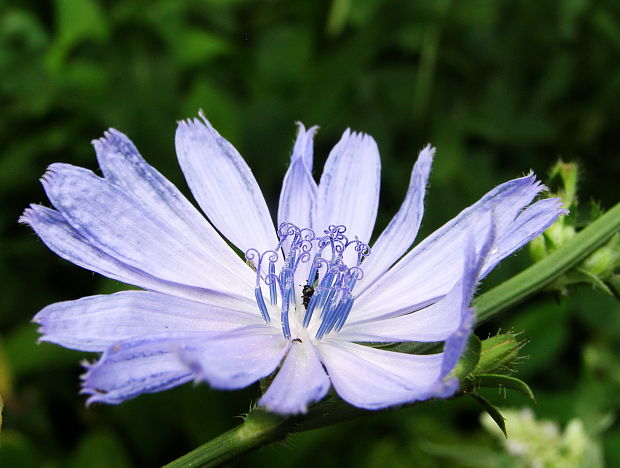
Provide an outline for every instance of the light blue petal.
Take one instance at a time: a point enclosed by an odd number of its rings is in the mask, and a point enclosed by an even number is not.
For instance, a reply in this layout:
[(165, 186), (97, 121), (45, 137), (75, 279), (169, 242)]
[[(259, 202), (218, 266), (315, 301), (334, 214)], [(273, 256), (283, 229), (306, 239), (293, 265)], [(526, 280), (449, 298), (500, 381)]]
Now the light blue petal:
[(301, 122), (295, 122), (298, 126), (298, 134), (293, 149), (291, 157), (291, 162), (300, 157), (303, 159), (305, 165), (309, 173), (312, 174), (313, 168), (313, 139), (315, 134), (318, 129), (318, 126), (312, 126), (307, 131)]
[[(510, 181), (495, 188), (481, 199), (423, 241), (372, 285), (359, 294), (356, 305), (351, 312), (351, 319), (361, 320), (373, 317), (385, 317), (401, 315), (417, 310), (440, 299), (448, 293), (461, 276), (465, 246), (468, 238), (472, 235), (478, 251), (484, 242), (493, 217), (495, 225), (497, 243), (509, 233), (514, 231), (514, 227), (522, 224), (518, 217), (523, 210), (544, 187), (531, 175), (526, 177)], [(519, 247), (531, 239), (532, 230), (514, 232), (509, 238), (511, 247)], [(544, 226), (550, 223), (560, 214), (556, 208), (546, 205)]]
[(474, 320), (474, 316), (471, 308), (466, 307), (461, 315), (461, 321), (458, 327), (452, 335), (448, 338), (444, 344), (444, 359), (442, 363), (441, 376), (443, 377), (449, 374), (454, 368), (458, 362), (464, 350), (473, 329)]
[(490, 226), (478, 253), (476, 254), (474, 248), (474, 239), (470, 238), (465, 251), (465, 266), (462, 281), (464, 291), (469, 291), (469, 294), (464, 294), (461, 306), (462, 311), (459, 325), (456, 331), (448, 338), (444, 344), (443, 358), (441, 374), (443, 378), (450, 373), (455, 367), (464, 351), (465, 347), (473, 329), (474, 321), (474, 315), (472, 310), (469, 306), (472, 298), (477, 281), (481, 274), (484, 265), (490, 256), (491, 250), (496, 244), (496, 236), (497, 214), (493, 211)]
[(472, 299), (474, 288), (465, 289), (465, 284), (461, 279), (447, 295), (437, 302), (420, 310), (407, 314), (394, 317), (382, 318), (370, 318), (360, 321), (350, 319), (339, 333), (339, 337), (345, 340), (356, 342), (403, 342), (408, 341), (431, 342), (446, 340), (450, 336), (458, 329), (463, 311)]
[(168, 389), (192, 380), (192, 373), (180, 360), (175, 351), (184, 337), (178, 337), (174, 339), (152, 339), (133, 342), (121, 342), (109, 348), (95, 364), (87, 366), (87, 372), (82, 376), (83, 384), (82, 393), (90, 395), (86, 404), (97, 402), (117, 404), (145, 393), (152, 393)]
[(190, 335), (194, 333), (207, 332), (213, 333), (226, 331), (263, 322), (255, 307), (245, 312), (223, 308), (159, 293), (142, 291), (125, 291), (114, 294), (85, 297), (74, 301), (59, 302), (45, 307), (32, 320), (40, 325), (39, 332), (43, 335), (40, 340), (55, 343), (68, 348), (86, 351), (97, 351), (102, 352), (120, 341), (137, 340), (149, 337), (183, 333)]
[(562, 204), (561, 199), (557, 198), (550, 198), (538, 201), (522, 211), (497, 240), (495, 245), (485, 263), (481, 273), (481, 277), (485, 276), (503, 259), (517, 250), (522, 246), (541, 234), (563, 214), (567, 213)]
[(215, 388), (224, 389), (237, 389), (245, 387), (270, 374), (277, 368), (288, 348), (288, 341), (283, 338), (281, 330), (267, 325), (252, 326), (224, 333), (216, 337), (205, 340), (196, 340), (185, 342), (179, 350), (180, 357), (194, 375), (196, 381), (205, 381)]
[(117, 186), (126, 193), (136, 198), (145, 211), (149, 212), (161, 219), (181, 237), (187, 237), (200, 252), (201, 257), (207, 259), (250, 283), (255, 276), (248, 267), (198, 211), (182, 194), (178, 189), (142, 158), (133, 144), (125, 135), (111, 128), (102, 138), (93, 141), (99, 163), (106, 180)]
[(280, 370), (266, 392), (259, 401), (260, 405), (275, 413), (284, 414), (299, 414), (306, 413), (309, 404), (321, 400), (330, 388), (330, 380), (325, 372), (313, 346), (307, 340), (303, 343), (293, 342)]
[(217, 306), (247, 311), (256, 309), (256, 302), (250, 298), (171, 282), (157, 278), (112, 257), (94, 246), (74, 229), (59, 212), (39, 205), (31, 205), (23, 214), (19, 221), (31, 226), (36, 233), (47, 246), (59, 256), (77, 265), (113, 279), (147, 289), (205, 302)]
[(440, 379), (443, 354), (417, 355), (387, 351), (333, 339), (328, 339), (317, 344), (322, 361), (326, 367), (332, 383), (340, 397), (354, 406), (367, 409), (379, 409), (391, 406), (429, 398), (435, 394), (437, 388), (443, 385)]
[[(489, 257), (491, 249), (495, 243), (495, 232), (493, 222), (480, 249), (476, 254), (473, 238), (470, 237), (464, 246), (460, 279), (448, 294), (435, 303), (425, 308), (408, 314), (386, 318), (371, 318), (361, 321), (351, 320), (346, 324), (338, 335), (340, 339), (358, 342), (400, 342), (411, 341), (428, 342), (443, 341), (463, 331), (463, 323), (470, 320), (465, 318), (471, 315), (469, 308), (482, 267)], [(468, 331), (472, 328), (470, 322)]]
[(176, 134), (176, 148), (179, 161), (191, 191), (205, 213), (216, 228), (243, 252), (255, 247), (259, 252), (272, 249), (277, 245), (278, 241), (271, 217), (264, 198), (250, 169), (236, 149), (215, 130), (204, 117), (202, 121), (197, 119), (180, 122)]
[(74, 229), (96, 247), (124, 263), (162, 279), (191, 286), (208, 288), (252, 297), (253, 289), (250, 278), (239, 278), (203, 257), (200, 250), (185, 236), (174, 230), (154, 213), (147, 211), (132, 197), (126, 194), (114, 185), (98, 177), (89, 170), (65, 164), (52, 164), (42, 180), (45, 190), (53, 204)]
[(316, 201), (317, 185), (313, 178), (307, 162), (312, 160), (312, 139), (317, 127), (313, 127), (306, 131), (303, 125), (300, 125), (296, 141), (291, 158), (291, 164), (285, 175), (279, 201), (278, 218), (278, 225), (285, 222), (292, 223), (301, 228), (313, 228), (313, 221)]
[[(373, 138), (365, 134), (351, 133), (348, 129), (332, 150), (327, 160), (319, 183), (316, 215), (318, 220), (313, 224), (317, 233), (331, 225), (344, 225), (347, 229), (346, 234), (349, 239), (354, 239), (356, 235), (363, 243), (368, 243), (374, 227), (378, 206), (380, 183), (380, 160), (378, 148)], [(345, 253), (345, 264), (354, 264), (355, 252), (351, 249)]]
[(428, 144), (420, 153), (411, 174), (410, 184), (404, 200), (399, 210), (379, 237), (372, 246), (371, 255), (366, 258), (363, 263), (364, 276), (360, 285), (364, 287), (371, 284), (386, 271), (408, 250), (415, 239), (421, 222), (424, 209), (424, 197), (432, 163), (435, 149)]

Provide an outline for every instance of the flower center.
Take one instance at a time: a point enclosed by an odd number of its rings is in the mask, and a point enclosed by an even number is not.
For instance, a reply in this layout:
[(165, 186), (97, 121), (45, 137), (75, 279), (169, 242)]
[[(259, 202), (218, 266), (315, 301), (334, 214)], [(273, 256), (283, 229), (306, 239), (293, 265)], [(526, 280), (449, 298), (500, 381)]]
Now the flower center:
[[(330, 225), (319, 237), (309, 228), (300, 228), (290, 223), (282, 223), (278, 229), (279, 242), (275, 248), (261, 253), (256, 248), (249, 249), (244, 256), (256, 266), (256, 281), (255, 294), (257, 303), (263, 318), (268, 324), (271, 320), (269, 310), (279, 306), (281, 313), (281, 324), (284, 337), (291, 340), (291, 324), (289, 315), (292, 309), (299, 315), (298, 320), (303, 328), (315, 330), (315, 338), (320, 339), (333, 330), (339, 331), (346, 321), (355, 299), (352, 293), (355, 283), (363, 278), (363, 272), (360, 266), (363, 258), (370, 254), (370, 247), (356, 238), (350, 239), (345, 235), (346, 227), (342, 225)], [(272, 307), (268, 307), (263, 294), (263, 285), (269, 292), (269, 302)], [(347, 262), (353, 265), (348, 267)]]

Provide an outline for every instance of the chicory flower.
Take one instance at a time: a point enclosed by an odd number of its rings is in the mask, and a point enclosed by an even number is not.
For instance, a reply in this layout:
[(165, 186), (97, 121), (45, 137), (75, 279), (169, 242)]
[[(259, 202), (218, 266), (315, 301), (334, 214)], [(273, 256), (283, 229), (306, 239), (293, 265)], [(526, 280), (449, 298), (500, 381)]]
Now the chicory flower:
[[(93, 142), (103, 177), (81, 167), (53, 163), (41, 180), (54, 209), (32, 204), (21, 217), (53, 252), (79, 266), (143, 289), (95, 296), (49, 305), (35, 316), (44, 340), (77, 350), (103, 353), (95, 364), (87, 364), (82, 387), (90, 402), (118, 403), (144, 393), (161, 391), (192, 380), (206, 382), (218, 389), (237, 389), (276, 374), (258, 404), (280, 414), (303, 414), (311, 403), (321, 400), (332, 386), (341, 398), (360, 408), (376, 409), (455, 393), (459, 383), (450, 375), (463, 350), (474, 320), (470, 304), (477, 283), (504, 258), (548, 228), (563, 211), (559, 199), (533, 200), (544, 187), (531, 175), (503, 183), (409, 251), (421, 222), (426, 186), (435, 149), (427, 145), (419, 154), (403, 204), (385, 230), (369, 247), (378, 207), (381, 158), (372, 137), (347, 130), (330, 153), (318, 185), (313, 178), (313, 137), (316, 129), (301, 125), (282, 187), (276, 229), (258, 184), (241, 156), (204, 118), (180, 122), (176, 136), (177, 155), (189, 187), (209, 221), (163, 176), (148, 164), (127, 137), (114, 129)], [(445, 342), (442, 354), (414, 355), (366, 346), (370, 343), (408, 342)], [(246, 254), (243, 260), (225, 240)]]

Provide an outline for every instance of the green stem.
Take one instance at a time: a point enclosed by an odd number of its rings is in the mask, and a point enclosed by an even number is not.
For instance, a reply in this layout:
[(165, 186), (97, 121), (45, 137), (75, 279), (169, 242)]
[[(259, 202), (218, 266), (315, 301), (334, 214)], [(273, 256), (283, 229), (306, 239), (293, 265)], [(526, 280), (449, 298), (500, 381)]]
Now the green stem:
[(474, 301), (478, 324), (485, 322), (498, 313), (515, 305), (547, 287), (565, 273), (578, 265), (596, 250), (605, 244), (614, 234), (620, 230), (620, 202), (602, 216), (582, 230), (574, 237), (548, 256), (525, 270), (482, 295)]
[(252, 410), (242, 424), (224, 433), (205, 444), (168, 464), (163, 468), (215, 467), (227, 462), (261, 446), (276, 442), (284, 439), (290, 431), (290, 427), (294, 422), (294, 418), (286, 419), (262, 410)]
[[(317, 428), (339, 423), (377, 412), (363, 410), (353, 407), (334, 397), (328, 397), (311, 408), (308, 414), (303, 417), (283, 418), (259, 409), (253, 410), (241, 425), (221, 435), (209, 442), (167, 465), (166, 468), (211, 467), (220, 465), (259, 447), (285, 439), (288, 434)], [(543, 289), (568, 270), (575, 267), (606, 242), (620, 229), (620, 203), (619, 203), (552, 254), (505, 282), (479, 297), (475, 303), (479, 323), (484, 322), (500, 312), (513, 306)]]

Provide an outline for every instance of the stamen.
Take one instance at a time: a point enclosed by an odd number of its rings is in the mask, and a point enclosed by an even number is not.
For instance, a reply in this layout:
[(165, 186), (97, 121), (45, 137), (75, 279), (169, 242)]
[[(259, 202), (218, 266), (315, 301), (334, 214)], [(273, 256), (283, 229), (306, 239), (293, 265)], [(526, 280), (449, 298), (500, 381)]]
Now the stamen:
[[(323, 232), (323, 237), (316, 237), (313, 231), (307, 228), (301, 229), (290, 223), (282, 223), (278, 230), (279, 241), (275, 249), (261, 253), (254, 249), (249, 249), (246, 253), (246, 259), (256, 265), (256, 281), (255, 294), (258, 307), (265, 322), (270, 323), (269, 311), (264, 299), (261, 282), (268, 286), (271, 307), (278, 305), (278, 294), (280, 297), (282, 333), (286, 339), (291, 339), (292, 335), (289, 311), (305, 310), (302, 323), (305, 328), (309, 327), (315, 310), (318, 310), (320, 323), (314, 338), (319, 339), (334, 330), (339, 331), (347, 320), (355, 299), (352, 292), (356, 284), (363, 276), (361, 265), (363, 258), (370, 254), (369, 246), (356, 238), (350, 241), (345, 235), (346, 227), (342, 225), (331, 225)], [(297, 298), (295, 283), (295, 274), (300, 264), (308, 262), (312, 259), (306, 283)], [(344, 253), (351, 248), (356, 252), (355, 265), (349, 267), (345, 264)], [(263, 273), (265, 260), (268, 262), (267, 274)], [(276, 272), (276, 262), (283, 266), (280, 271)], [(286, 253), (283, 258), (284, 262), (279, 262), (283, 249)], [(298, 305), (293, 310), (291, 305)]]
[[(275, 306), (276, 304), (277, 306), (277, 293), (275, 281), (271, 281), (269, 285), (270, 299), (271, 304)], [(270, 262), (269, 267), (269, 277), (271, 277), (275, 276), (275, 262)]]
[(262, 261), (264, 257), (269, 252), (266, 252), (261, 255), (257, 250), (252, 248), (247, 251), (246, 250), (245, 259), (255, 264), (256, 268), (256, 278), (255, 295), (262, 317), (266, 323), (270, 323), (270, 317), (265, 303), (260, 285), (261, 273), (261, 269)]
[(270, 318), (269, 315), (263, 296), (262, 291), (260, 287), (256, 287), (258, 288), (255, 288), (255, 294), (257, 302), (263, 319), (268, 323), (270, 322)]

